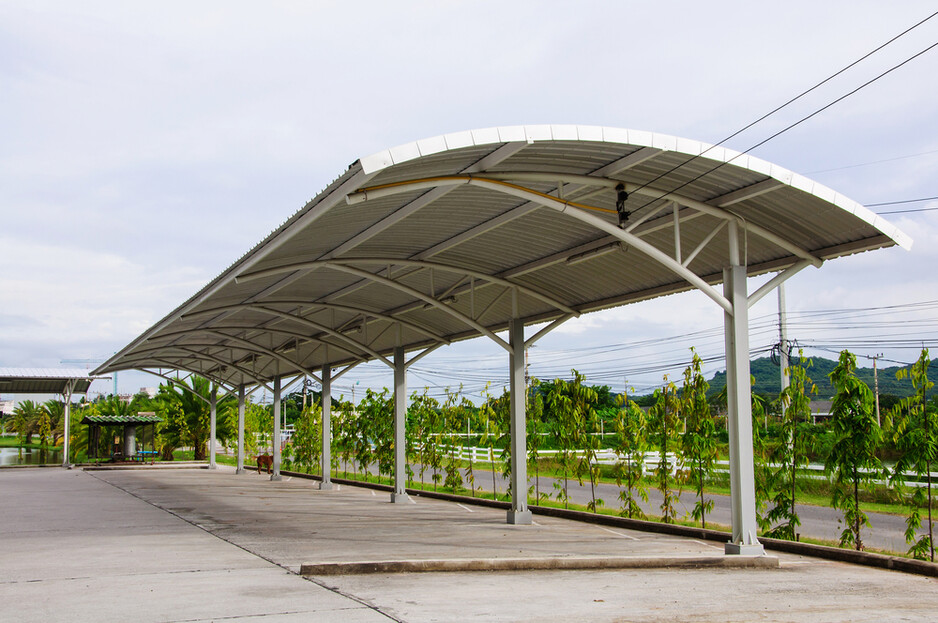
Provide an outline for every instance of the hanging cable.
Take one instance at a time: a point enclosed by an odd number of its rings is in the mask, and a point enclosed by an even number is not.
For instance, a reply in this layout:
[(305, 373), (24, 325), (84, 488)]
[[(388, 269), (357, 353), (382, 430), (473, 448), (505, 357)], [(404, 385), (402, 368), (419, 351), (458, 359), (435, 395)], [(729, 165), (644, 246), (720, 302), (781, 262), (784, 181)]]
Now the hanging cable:
[(669, 194), (674, 193), (729, 164), (738, 158), (761, 146), (814, 117), (903, 66), (938, 46), (937, 41), (917, 53), (832, 101), (822, 107), (781, 129), (724, 162), (720, 163), (674, 188), (646, 202), (636, 210), (640, 210), (663, 198)]
[[(750, 123), (711, 146), (700, 154), (694, 156), (688, 160), (671, 168), (638, 187), (636, 190), (640, 190), (667, 176), (676, 170), (702, 157), (711, 150), (723, 144), (783, 109), (837, 77), (933, 18), (938, 14), (935, 12), (908, 28), (823, 80)], [(750, 148), (750, 150), (762, 144)]]

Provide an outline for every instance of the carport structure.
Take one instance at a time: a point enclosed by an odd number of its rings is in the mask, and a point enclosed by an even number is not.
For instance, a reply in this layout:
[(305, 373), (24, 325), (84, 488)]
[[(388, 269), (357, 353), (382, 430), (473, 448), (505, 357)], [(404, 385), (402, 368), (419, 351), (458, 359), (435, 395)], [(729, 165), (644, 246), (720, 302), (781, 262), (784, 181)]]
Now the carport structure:
[(69, 436), (71, 397), (75, 394), (86, 394), (93, 380), (108, 380), (109, 377), (96, 376), (80, 369), (36, 368), (0, 368), (0, 393), (25, 394), (47, 394), (62, 395), (64, 402), (63, 429), (63, 467), (69, 468)]
[[(834, 257), (912, 242), (906, 235), (856, 202), (799, 175), (750, 156), (690, 140), (640, 131), (592, 126), (542, 125), (504, 127), (455, 133), (410, 143), (358, 160), (310, 202), (204, 288), (98, 368), (97, 373), (127, 369), (188, 370), (240, 391), (242, 407), (245, 387), (272, 384), (277, 432), (281, 379), (296, 375), (314, 376), (323, 386), (323, 488), (330, 487), (330, 381), (361, 362), (379, 360), (393, 369), (395, 465), (393, 501), (406, 500), (404, 441), (407, 366), (442, 345), (483, 335), (509, 353), (511, 399), (512, 501), (508, 523), (528, 523), (523, 361), (525, 349), (558, 325), (583, 313), (693, 289), (700, 290), (725, 312), (733, 534), (728, 553), (762, 553), (756, 534), (749, 376), (748, 307), (792, 275)], [(747, 291), (747, 276), (777, 273), (752, 294)], [(275, 478), (279, 478), (279, 444), (275, 444)], [(524, 335), (528, 325), (540, 325), (532, 335)]]

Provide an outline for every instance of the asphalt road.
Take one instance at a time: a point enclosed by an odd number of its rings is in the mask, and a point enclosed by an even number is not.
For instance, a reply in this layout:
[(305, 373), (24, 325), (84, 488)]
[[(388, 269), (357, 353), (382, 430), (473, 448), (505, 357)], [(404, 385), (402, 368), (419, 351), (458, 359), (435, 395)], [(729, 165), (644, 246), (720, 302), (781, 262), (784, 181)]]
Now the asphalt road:
[[(862, 528), (861, 537), (866, 547), (904, 553), (909, 549), (904, 536), (906, 517), (879, 513), (867, 513), (871, 526)], [(838, 542), (843, 528), (841, 513), (834, 508), (809, 505), (796, 505), (801, 523), (799, 533), (804, 537)], [(714, 503), (712, 512), (707, 514), (707, 522), (727, 526), (731, 525), (730, 497), (723, 495), (707, 495)], [(591, 500), (590, 483), (585, 479), (582, 486), (573, 478), (567, 482), (570, 502), (584, 506)], [(596, 494), (597, 498), (602, 499), (604, 508), (620, 508), (619, 487), (611, 484), (598, 484)], [(694, 493), (685, 489), (675, 506), (679, 517), (689, 518), (695, 502)], [(663, 496), (657, 489), (647, 488), (648, 502), (641, 505), (647, 514), (659, 515)], [(475, 487), (490, 491), (492, 487), (491, 472), (475, 469)], [(555, 499), (557, 491), (554, 487), (554, 479), (541, 476), (539, 492)], [(508, 481), (499, 474), (496, 477), (496, 485), (500, 493), (507, 491)], [(535, 486), (534, 474), (529, 472), (529, 486)], [(412, 466), (418, 481), (419, 475), (418, 466)], [(430, 483), (430, 472), (425, 473), (425, 480)]]

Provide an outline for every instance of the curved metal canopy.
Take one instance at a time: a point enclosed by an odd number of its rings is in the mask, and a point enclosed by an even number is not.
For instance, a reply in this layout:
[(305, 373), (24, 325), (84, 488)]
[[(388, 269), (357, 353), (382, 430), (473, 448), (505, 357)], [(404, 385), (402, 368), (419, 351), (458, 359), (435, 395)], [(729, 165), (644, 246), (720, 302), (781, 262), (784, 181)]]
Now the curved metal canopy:
[(376, 359), (389, 363), (394, 346), (415, 350), (484, 335), (507, 347), (498, 335), (514, 316), (527, 324), (565, 319), (583, 313), (697, 288), (732, 314), (726, 299), (713, 285), (721, 282), (736, 230), (740, 233), (741, 257), (749, 275), (819, 266), (827, 259), (897, 244), (909, 248), (909, 237), (859, 204), (811, 180), (751, 156), (681, 138), (639, 131), (593, 126), (541, 125), (504, 127), (455, 133), (406, 144), (356, 161), (328, 187), (218, 277), (98, 368), (94, 374), (133, 368), (174, 368), (197, 373), (227, 385), (254, 384), (289, 374), (314, 373), (325, 365), (341, 365)]
[(94, 380), (105, 380), (107, 377), (100, 377), (81, 369), (39, 368), (0, 368), (0, 392), (16, 394), (22, 393), (47, 394), (85, 394)]

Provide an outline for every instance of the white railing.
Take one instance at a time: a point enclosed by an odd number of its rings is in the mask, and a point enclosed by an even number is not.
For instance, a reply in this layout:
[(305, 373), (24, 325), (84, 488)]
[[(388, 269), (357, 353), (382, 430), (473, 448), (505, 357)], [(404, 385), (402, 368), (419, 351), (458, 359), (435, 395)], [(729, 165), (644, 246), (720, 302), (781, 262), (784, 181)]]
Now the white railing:
[[(469, 446), (457, 446), (455, 455), (457, 459), (476, 462), (480, 461), (487, 462), (493, 460), (499, 463), (501, 450), (497, 448), (493, 450), (487, 447)], [(829, 480), (823, 465), (813, 463), (806, 466), (798, 466), (799, 476), (811, 479)], [(648, 451), (643, 454), (642, 473), (651, 474), (657, 469), (662, 458), (658, 451)], [(625, 457), (620, 458), (612, 449), (601, 449), (596, 451), (596, 463), (600, 465), (614, 465), (621, 460), (626, 461)], [(669, 451), (667, 458), (671, 474), (676, 475), (679, 471), (687, 469), (680, 454)], [(918, 474), (907, 472), (903, 474), (906, 486), (919, 488), (927, 486), (926, 482), (918, 480)], [(714, 463), (714, 471), (718, 473), (729, 472), (729, 461), (721, 460)], [(537, 456), (545, 458), (553, 458), (562, 453), (560, 450), (540, 450)], [(873, 478), (871, 482), (878, 485), (891, 486), (889, 479)], [(574, 450), (570, 452), (572, 458), (579, 459), (587, 454), (582, 450)], [(931, 472), (933, 486), (938, 487), (938, 472)], [(875, 470), (861, 469), (864, 474), (879, 475), (882, 473)], [(449, 456), (449, 446), (441, 444), (440, 448), (445, 456)], [(768, 467), (778, 470), (781, 464), (769, 463)]]

